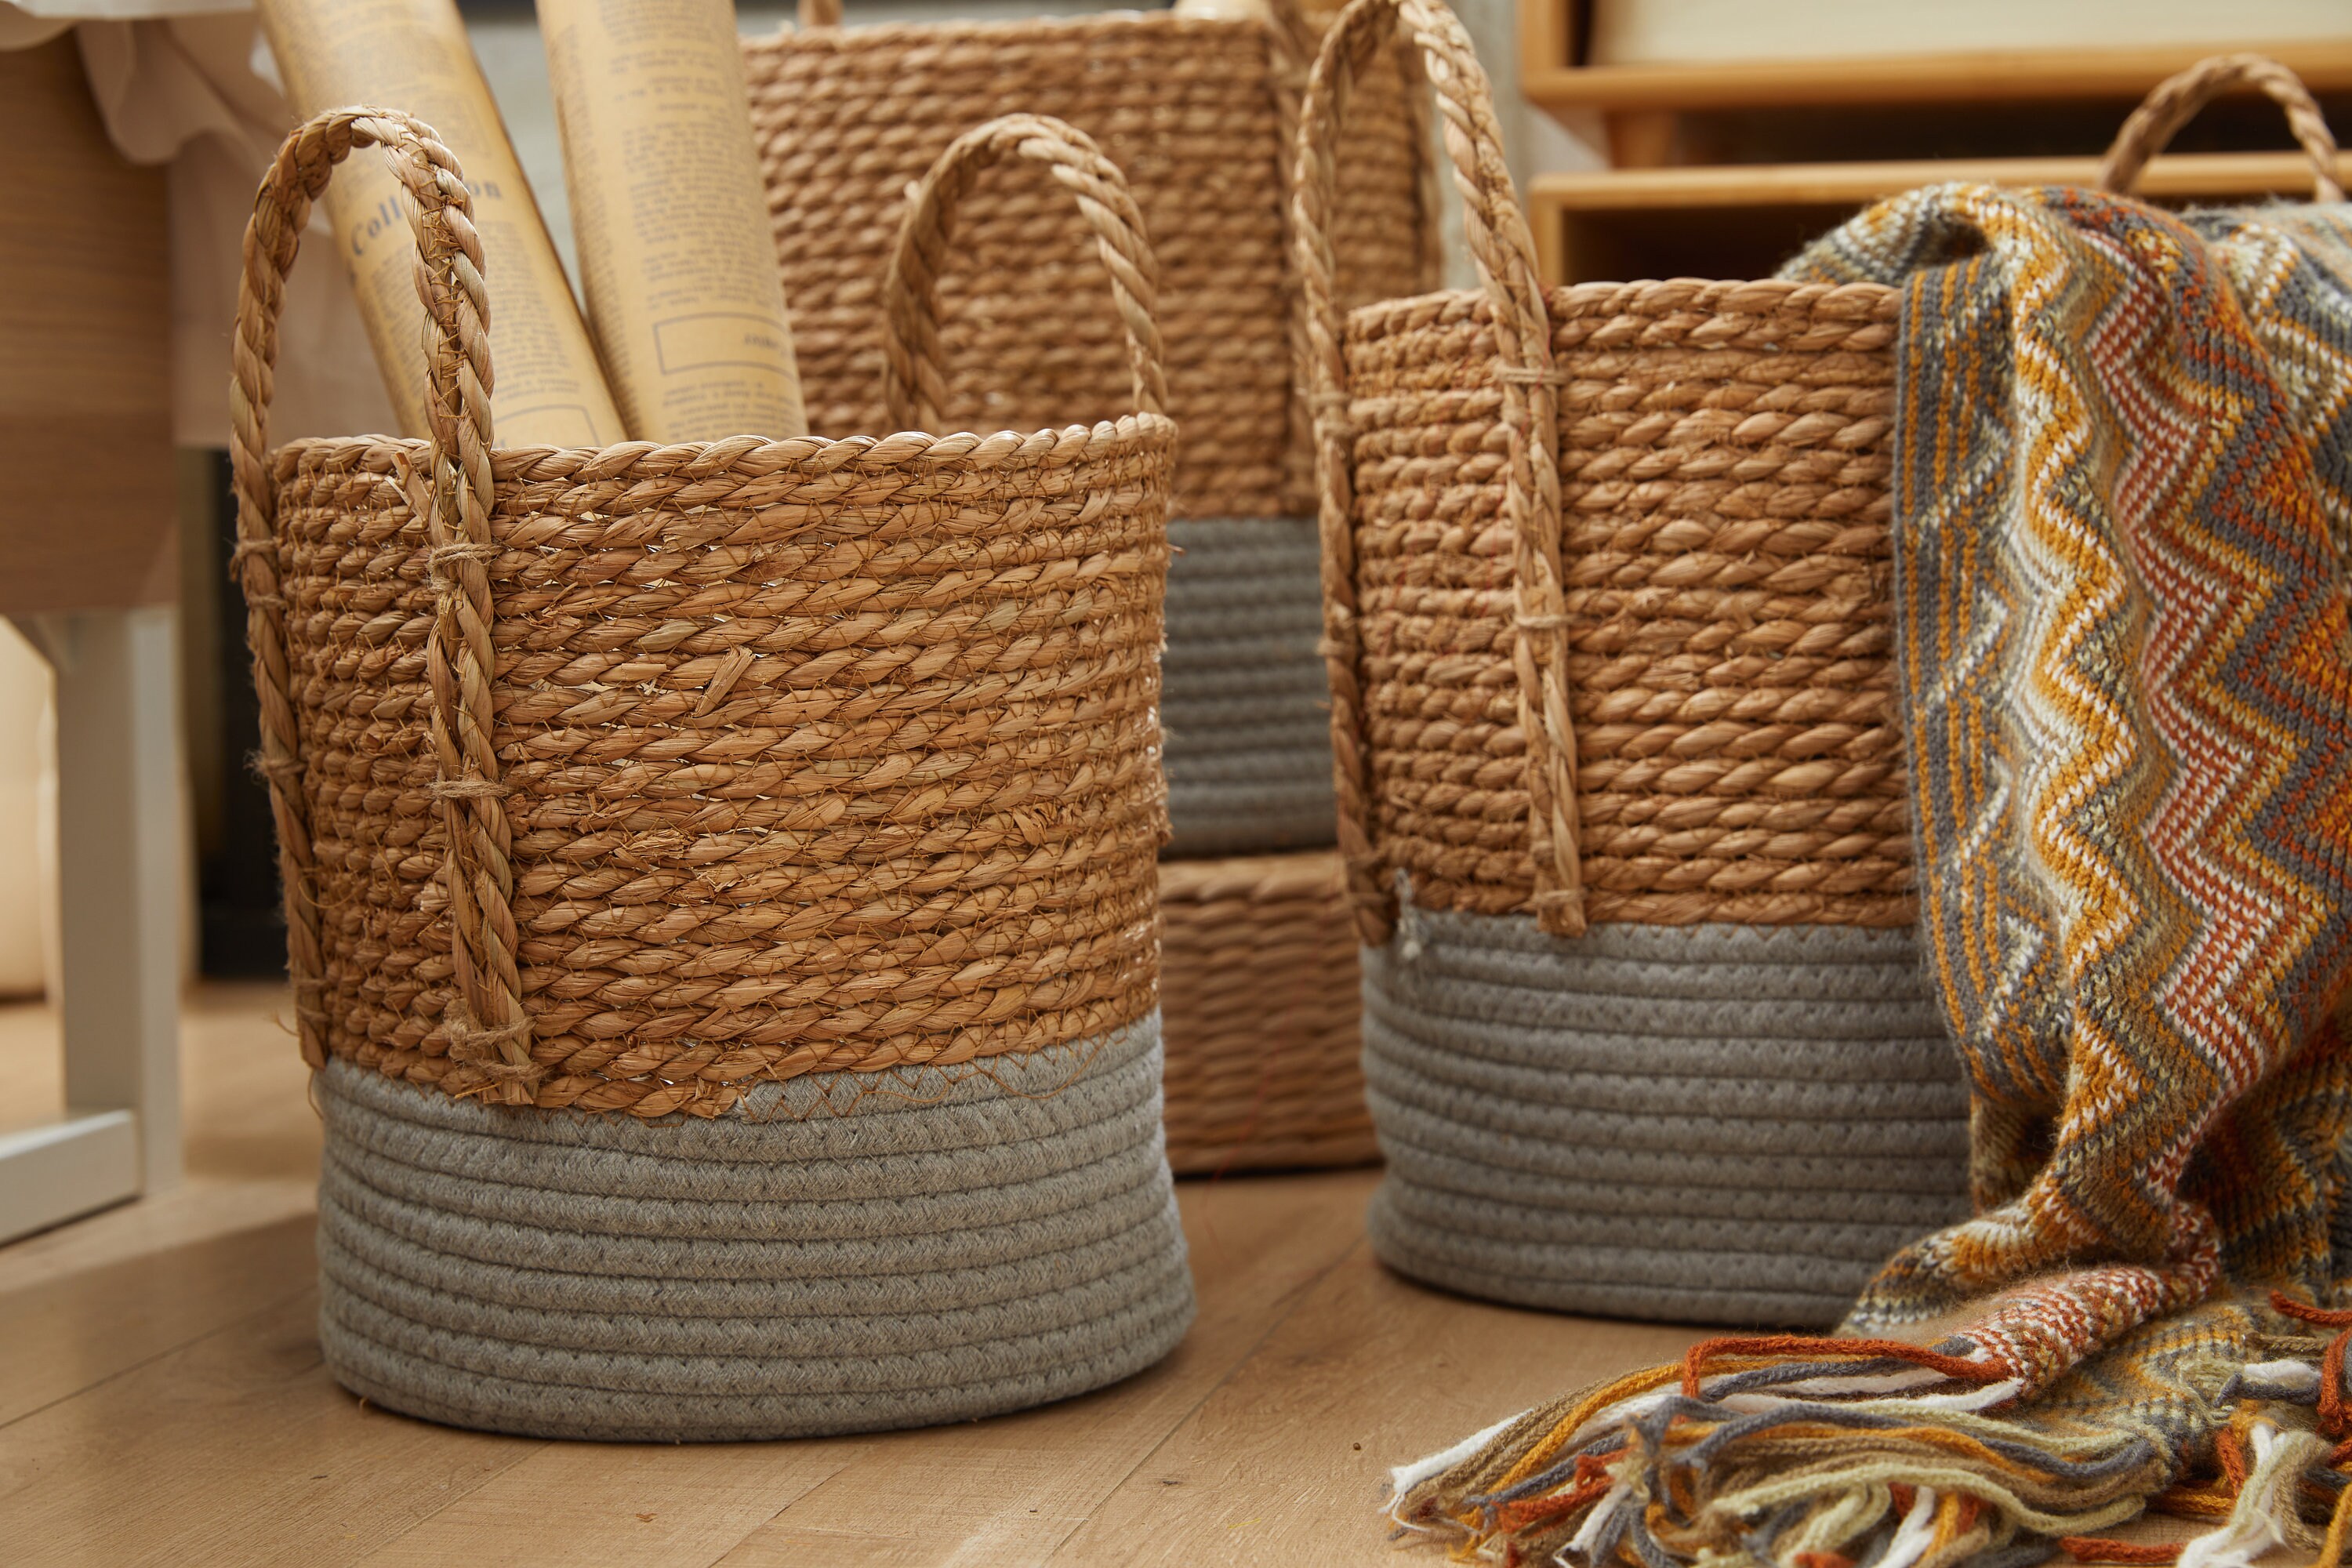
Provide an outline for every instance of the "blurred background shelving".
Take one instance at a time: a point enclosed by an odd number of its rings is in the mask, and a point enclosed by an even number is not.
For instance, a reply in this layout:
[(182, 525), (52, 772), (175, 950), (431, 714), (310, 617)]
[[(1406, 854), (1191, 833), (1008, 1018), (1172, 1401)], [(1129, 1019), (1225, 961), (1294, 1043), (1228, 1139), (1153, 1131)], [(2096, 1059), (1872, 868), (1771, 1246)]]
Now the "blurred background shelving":
[[(2352, 123), (2352, 6), (2342, 0), (2251, 0), (2226, 8), (2189, 0), (2008, 0), (1863, 5), (1859, 0), (1788, 0), (1769, 7), (1727, 0), (1517, 0), (1518, 84), (1531, 118), (1552, 121), (1593, 152), (1590, 168), (1539, 157), (1524, 180), (1548, 279), (1555, 282), (1674, 275), (1766, 275), (1804, 242), (1874, 199), (1940, 179), (1983, 179), (2012, 184), (2085, 183), (2129, 109), (2162, 79), (2210, 54), (2250, 50), (2275, 58), (2303, 76), (2336, 124)], [(2310, 179), (2275, 105), (2252, 95), (2231, 98), (2198, 117), (2144, 176), (2143, 194), (2174, 205), (2300, 196)]]

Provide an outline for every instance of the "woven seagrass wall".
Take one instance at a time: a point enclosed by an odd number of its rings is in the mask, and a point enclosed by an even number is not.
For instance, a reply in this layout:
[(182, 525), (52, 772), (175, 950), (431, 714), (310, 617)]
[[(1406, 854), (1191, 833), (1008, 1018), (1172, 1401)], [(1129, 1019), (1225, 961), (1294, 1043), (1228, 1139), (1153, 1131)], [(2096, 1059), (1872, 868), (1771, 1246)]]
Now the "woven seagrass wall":
[[(1676, 282), (1581, 285), (1549, 295), (1559, 378), (1563, 573), (1588, 914), (1596, 921), (1905, 925), (1914, 915), (1900, 742), (1893, 711), (1888, 493), (1895, 292), (1876, 288)], [(1385, 863), (1409, 870), (1419, 906), (1499, 913), (1526, 908), (1532, 883), (1513, 657), (1511, 543), (1503, 518), (1498, 391), (1483, 298), (1460, 293), (1357, 311), (1349, 336), (1366, 733), (1370, 743), (1372, 835)]]
[[(834, 1068), (965, 1061), (1099, 1035), (1155, 1005), (1155, 861), (1165, 811), (1156, 757), (1168, 427), (1157, 423), (1067, 442), (1003, 439), (975, 458), (953, 441), (929, 458), (901, 443), (789, 459), (766, 447), (675, 466), (677, 453), (501, 450), (492, 518), (496, 729), (512, 846), (517, 950), (542, 1106), (716, 1115), (757, 1080)], [(454, 992), (425, 650), (436, 607), (425, 526), (411, 500), (421, 442), (298, 442), (275, 455), (290, 691), (300, 722), (324, 963), (320, 1002), (332, 1054), (457, 1094), (486, 1081), (480, 1064), (452, 1059), (445, 1022)]]
[[(813, 430), (836, 437), (884, 430), (877, 295), (906, 187), (958, 132), (1000, 113), (1051, 113), (1093, 136), (1133, 187), (1160, 265), (1160, 306), (1173, 416), (1183, 441), (1173, 510), (1180, 516), (1258, 517), (1313, 511), (1303, 417), (1291, 400), (1284, 166), (1288, 146), (1266, 27), (1159, 13), (990, 24), (820, 28), (746, 42), (747, 70)], [(993, 170), (978, 187), (957, 229), (958, 265), (940, 279), (949, 428), (1024, 429), (1112, 416), (1127, 408), (1128, 373), (1117, 321), (1103, 300), (1092, 245), (1066, 219), (1067, 198), (1033, 164)], [(1418, 129), (1393, 60), (1373, 68), (1355, 105), (1338, 235), (1343, 289), (1353, 300), (1395, 298), (1432, 286), (1433, 244), (1423, 231)]]

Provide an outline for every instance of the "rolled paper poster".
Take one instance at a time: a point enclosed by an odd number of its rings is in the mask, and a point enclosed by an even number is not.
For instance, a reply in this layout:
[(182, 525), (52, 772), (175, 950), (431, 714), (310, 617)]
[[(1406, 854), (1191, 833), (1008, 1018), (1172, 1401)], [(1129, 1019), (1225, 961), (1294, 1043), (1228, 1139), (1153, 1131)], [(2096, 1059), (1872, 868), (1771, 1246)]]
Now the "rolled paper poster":
[[(476, 226), (493, 265), (488, 268), (495, 437), (503, 445), (607, 446), (627, 436), (559, 259), (452, 0), (259, 0), (262, 23), (298, 117), (352, 103), (401, 109), (431, 127), (465, 169)], [(324, 195), (337, 248), (348, 268), (402, 432), (413, 437), (430, 434), (417, 347), (425, 331), (425, 311), (416, 291), (405, 195), (389, 170), (372, 157), (352, 159)]]
[(1271, 23), (1273, 19), (1269, 0), (1177, 0), (1172, 8), (1175, 15), (1187, 17), (1228, 20), (1255, 20)]
[(750, 110), (731, 0), (539, 0), (588, 320), (630, 437), (667, 443), (753, 434), (772, 437), (806, 436), (807, 423)]

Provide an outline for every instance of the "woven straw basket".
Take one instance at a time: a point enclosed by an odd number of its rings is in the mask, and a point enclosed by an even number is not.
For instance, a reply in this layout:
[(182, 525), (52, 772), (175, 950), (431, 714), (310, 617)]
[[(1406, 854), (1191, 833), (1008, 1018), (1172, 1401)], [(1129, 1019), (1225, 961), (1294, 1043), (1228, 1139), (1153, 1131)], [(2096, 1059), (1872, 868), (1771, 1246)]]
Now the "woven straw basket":
[[(1504, 165), (1486, 81), (1459, 23), (1434, 0), (1357, 0), (1327, 38), (1303, 114), (1297, 201), (1307, 342), (1316, 384), (1327, 624), (1343, 853), (1365, 959), (1365, 1066), (1388, 1173), (1369, 1220), (1379, 1254), (1402, 1272), (1483, 1297), (1598, 1313), (1786, 1324), (1828, 1322), (1897, 1245), (1965, 1211), (1966, 1093), (1916, 952), (1899, 741), (1891, 718), (1887, 453), (1895, 295), (1885, 288), (1684, 281), (1540, 289), (1531, 239)], [(1327, 215), (1355, 69), (1401, 25), (1427, 58), (1482, 286), (1342, 312), (1331, 287)]]
[[(1170, 406), (1182, 441), (1173, 498), (1164, 716), (1172, 831), (1164, 886), (1170, 1155), (1181, 1171), (1361, 1160), (1370, 1152), (1355, 1048), (1352, 946), (1328, 939), (1348, 919), (1327, 857), (1334, 830), (1307, 414), (1296, 389), (1286, 198), (1287, 158), (1314, 35), (1292, 0), (1281, 0), (1274, 24), (1152, 14), (843, 29), (833, 0), (810, 0), (798, 30), (746, 45), (751, 93), (813, 426), (824, 433), (869, 429), (883, 412), (879, 265), (907, 185), (964, 125), (1013, 110), (1048, 112), (1091, 133), (1129, 177), (1162, 270), (1158, 310), (1167, 348)], [(1083, 284), (1092, 264), (1038, 173), (1009, 167), (992, 178), (940, 284), (950, 376), (942, 415), (983, 428), (1114, 412), (1127, 395), (1119, 325)], [(1413, 291), (1435, 281), (1422, 100), (1395, 59), (1378, 62), (1360, 97), (1335, 240), (1345, 293), (1368, 300)], [(1264, 954), (1330, 952), (1349, 973), (1308, 997)], [(1261, 961), (1194, 973), (1191, 966), (1243, 951)], [(1306, 851), (1295, 867), (1267, 868), (1258, 857)]]
[[(240, 556), (278, 832), (300, 1035), (327, 1126), (320, 1206), (321, 1343), (339, 1380), (391, 1408), (464, 1425), (548, 1436), (694, 1440), (849, 1431), (973, 1417), (1095, 1388), (1157, 1361), (1182, 1334), (1192, 1302), (1160, 1140), (1154, 943), (1155, 856), (1165, 831), (1155, 713), (1173, 428), (1164, 414), (1150, 255), (1117, 170), (1077, 132), (1042, 119), (1003, 120), (957, 140), (917, 189), (888, 268), (888, 413), (908, 429), (941, 384), (931, 290), (955, 206), (984, 168), (1015, 156), (1042, 166), (1087, 218), (1125, 329), (1136, 414), (1026, 434), (498, 449), (492, 440), (480, 254), (457, 163), (426, 129), (394, 112), (352, 109), (314, 119), (286, 143), (255, 208), (236, 347)], [(415, 199), (433, 438), (267, 443), (276, 312), (308, 210), (341, 157), (380, 144)]]

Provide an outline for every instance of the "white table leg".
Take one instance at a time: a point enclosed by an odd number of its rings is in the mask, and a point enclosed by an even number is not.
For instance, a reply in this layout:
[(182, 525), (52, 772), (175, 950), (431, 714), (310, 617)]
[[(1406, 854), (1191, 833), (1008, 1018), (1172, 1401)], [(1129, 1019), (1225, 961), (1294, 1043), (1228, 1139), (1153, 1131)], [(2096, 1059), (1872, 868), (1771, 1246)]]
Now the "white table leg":
[(67, 1113), (63, 1121), (0, 1139), (0, 1241), (178, 1182), (182, 1165), (178, 1037), (182, 837), (174, 610), (159, 606), (16, 618), (16, 624), (50, 660), (57, 673), (62, 1021)]

